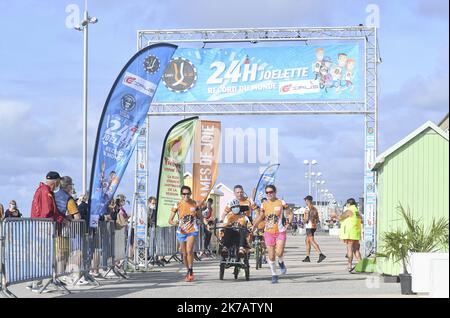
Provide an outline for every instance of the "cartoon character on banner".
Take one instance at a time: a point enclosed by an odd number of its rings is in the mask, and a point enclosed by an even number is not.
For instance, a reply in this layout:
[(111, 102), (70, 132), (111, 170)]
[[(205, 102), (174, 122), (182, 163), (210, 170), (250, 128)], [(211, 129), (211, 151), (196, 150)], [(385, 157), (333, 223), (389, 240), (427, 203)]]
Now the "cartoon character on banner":
[(316, 61), (313, 65), (312, 67), (315, 75), (315, 80), (317, 80), (321, 75), (320, 71), (322, 66), (324, 65), (324, 60), (323, 62), (324, 56), (324, 50), (323, 48), (319, 48), (317, 49), (316, 50)]
[(354, 75), (355, 61), (354, 59), (349, 58), (347, 61), (345, 76), (345, 87), (341, 89), (343, 90), (347, 90), (348, 89), (350, 93), (353, 92), (354, 86), (352, 80)]
[(320, 79), (319, 86), (320, 88), (325, 90), (326, 94), (328, 92), (328, 88), (329, 88), (333, 87), (333, 78), (331, 74), (330, 73), (329, 74), (332, 63), (330, 58), (326, 56), (320, 69)]
[(109, 174), (108, 180), (105, 182), (104, 183), (103, 192), (106, 199), (108, 200), (110, 199), (120, 181), (120, 179), (115, 171), (111, 171)]
[(105, 178), (106, 162), (104, 161), (102, 161), (101, 166), (99, 177), (99, 184), (97, 187), (97, 191), (102, 190), (102, 194), (106, 193), (107, 182), (106, 182)]
[(338, 56), (338, 64), (333, 69), (333, 86), (336, 87), (336, 92), (339, 93), (344, 82), (342, 79), (345, 72), (345, 68), (347, 64), (347, 60), (348, 58), (347, 54), (343, 53), (339, 53)]

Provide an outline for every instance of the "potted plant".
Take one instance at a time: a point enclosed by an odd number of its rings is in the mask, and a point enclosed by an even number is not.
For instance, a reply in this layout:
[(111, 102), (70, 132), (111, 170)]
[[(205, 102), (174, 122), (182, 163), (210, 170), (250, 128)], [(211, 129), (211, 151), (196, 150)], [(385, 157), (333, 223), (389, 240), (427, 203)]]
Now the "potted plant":
[(406, 224), (406, 229), (402, 230), (398, 229), (383, 234), (382, 239), (384, 241), (382, 253), (377, 253), (377, 257), (384, 257), (392, 259), (395, 263), (402, 262), (403, 273), (399, 275), (400, 279), (402, 294), (413, 294), (412, 289), (412, 278), (410, 273), (408, 273), (408, 267), (411, 253), (424, 252), (437, 252), (443, 248), (447, 250), (449, 241), (448, 220), (442, 218), (437, 221), (433, 220), (430, 227), (426, 229), (421, 219), (414, 219), (409, 211), (406, 211), (400, 203), (397, 209), (404, 220)]

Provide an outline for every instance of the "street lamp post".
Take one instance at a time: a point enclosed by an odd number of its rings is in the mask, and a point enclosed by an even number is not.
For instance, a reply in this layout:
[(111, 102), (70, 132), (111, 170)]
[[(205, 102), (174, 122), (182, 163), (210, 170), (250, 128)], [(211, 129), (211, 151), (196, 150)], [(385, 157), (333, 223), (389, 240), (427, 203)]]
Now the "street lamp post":
[(316, 205), (318, 206), (319, 210), (321, 210), (321, 206), (319, 198), (320, 194), (320, 189), (319, 191), (320, 185), (322, 185), (326, 182), (323, 180), (316, 180)]
[(316, 191), (315, 192), (315, 198), (316, 204), (317, 206), (318, 198), (318, 187), (320, 183), (321, 182), (317, 179), (323, 174), (321, 172), (317, 172), (316, 174), (315, 172), (314, 178), (315, 176), (313, 184), (314, 186)]
[(79, 31), (83, 31), (84, 39), (83, 68), (83, 148), (82, 181), (82, 193), (85, 194), (87, 193), (87, 125), (88, 103), (88, 38), (88, 25), (97, 23), (98, 19), (95, 17), (89, 17), (87, 9), (87, 0), (85, 4), (84, 18), (83, 19), (80, 26), (75, 26), (74, 28)]
[(306, 160), (304, 160), (304, 164), (309, 166), (309, 172), (308, 176), (309, 182), (309, 190), (308, 195), (311, 195), (312, 177), (312, 165), (318, 164), (316, 160), (310, 160), (312, 161)]

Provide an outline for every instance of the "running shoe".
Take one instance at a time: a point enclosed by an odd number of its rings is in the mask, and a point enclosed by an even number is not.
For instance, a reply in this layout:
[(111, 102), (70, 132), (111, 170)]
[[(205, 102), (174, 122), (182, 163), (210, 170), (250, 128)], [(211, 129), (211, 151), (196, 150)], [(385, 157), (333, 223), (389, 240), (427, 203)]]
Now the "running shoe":
[(326, 257), (325, 255), (321, 253), (319, 256), (319, 258), (317, 262), (318, 263), (322, 262)]
[(90, 283), (88, 281), (83, 279), (84, 278), (80, 278), (76, 284), (76, 285), (80, 286), (87, 285)]
[(301, 261), (303, 262), (310, 262), (310, 257), (308, 256), (306, 256), (304, 260)]
[(185, 278), (185, 281), (188, 282), (192, 282), (194, 279), (194, 273), (192, 272), (188, 272)]
[(285, 275), (287, 271), (287, 269), (284, 263), (285, 262), (278, 262), (278, 264), (280, 268), (281, 275)]
[[(37, 293), (41, 292), (39, 291), (44, 287), (40, 286), (42, 287), (38, 287), (32, 288), (32, 290), (30, 291)], [(50, 290), (46, 288), (47, 289), (45, 289), (40, 293), (48, 293), (52, 291)]]
[(272, 282), (271, 280), (272, 284), (278, 283), (278, 275), (273, 275), (272, 278)]
[(32, 291), (34, 289), (39, 289), (43, 287), (43, 283), (41, 282), (33, 282), (29, 283), (26, 287), (28, 290)]

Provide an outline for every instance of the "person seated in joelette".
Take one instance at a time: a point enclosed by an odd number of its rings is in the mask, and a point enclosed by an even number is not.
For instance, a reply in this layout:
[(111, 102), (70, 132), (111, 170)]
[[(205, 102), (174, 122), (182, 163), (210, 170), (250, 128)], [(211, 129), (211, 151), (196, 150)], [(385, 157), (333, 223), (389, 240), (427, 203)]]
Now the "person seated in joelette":
[(234, 245), (239, 247), (239, 257), (244, 257), (246, 252), (250, 249), (247, 240), (247, 233), (246, 229), (251, 227), (251, 223), (248, 217), (245, 212), (242, 212), (241, 207), (238, 200), (234, 198), (229, 204), (231, 211), (227, 213), (223, 221), (225, 229), (224, 231), (222, 255), (225, 259), (228, 255), (228, 250)]

